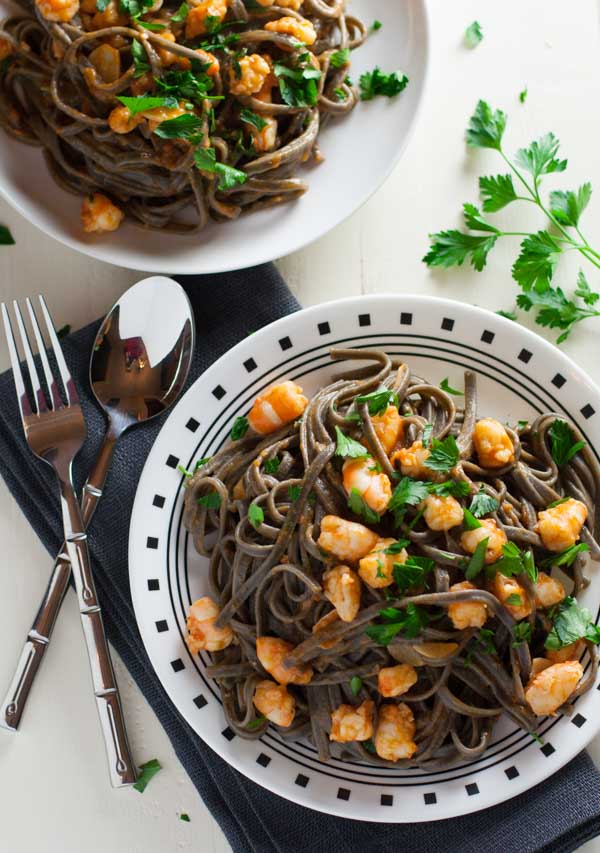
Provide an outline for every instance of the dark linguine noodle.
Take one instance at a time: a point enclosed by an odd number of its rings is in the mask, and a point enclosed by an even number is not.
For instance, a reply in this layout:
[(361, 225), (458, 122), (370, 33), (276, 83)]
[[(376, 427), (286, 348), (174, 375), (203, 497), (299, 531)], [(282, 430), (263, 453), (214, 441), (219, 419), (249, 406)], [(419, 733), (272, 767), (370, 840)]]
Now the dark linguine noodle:
[[(289, 1), (281, 6), (229, 0), (224, 20), (211, 32), (190, 37), (180, 11), (180, 0), (158, 0), (142, 10), (142, 19), (124, 13), (117, 0), (105, 3), (89, 0), (73, 1), (78, 12), (68, 21), (47, 20), (55, 3), (65, 5), (65, 0), (17, 0), (25, 15), (6, 20), (0, 33), (5, 58), (0, 67), (0, 121), (5, 131), (24, 143), (41, 146), (52, 175), (63, 189), (83, 197), (101, 191), (129, 218), (150, 228), (186, 232), (202, 230), (210, 220), (222, 222), (259, 209), (289, 202), (306, 193), (307, 182), (295, 176), (302, 163), (321, 160), (318, 144), (319, 131), (333, 117), (346, 115), (356, 105), (357, 91), (348, 81), (348, 51), (361, 45), (367, 34), (362, 22), (347, 13), (344, 0), (304, 0), (298, 13)], [(314, 67), (320, 75), (308, 100), (291, 105), (283, 100), (272, 70), (266, 96), (231, 92), (245, 58), (259, 55), (272, 64), (283, 63), (293, 74)], [(151, 109), (142, 114), (146, 120), (115, 131), (116, 119), (109, 121), (112, 111), (122, 109), (119, 96), (154, 97), (165, 93), (159, 82), (171, 82), (186, 69), (206, 88), (206, 98), (173, 89), (178, 108), (157, 113), (154, 123)], [(155, 125), (184, 112), (202, 122), (196, 128), (196, 142), (184, 137), (160, 138)], [(316, 34), (316, 42), (305, 44), (289, 33), (264, 29), (268, 24), (283, 20), (308, 21)], [(238, 180), (221, 182), (222, 172), (200, 168), (194, 158), (196, 146), (213, 151), (215, 163), (235, 169)], [(267, 144), (240, 115), (244, 109), (261, 128), (265, 119), (272, 123), (272, 140)], [(216, 42), (207, 55), (196, 52), (202, 42)], [(207, 0), (189, 0), (190, 15)], [(204, 63), (207, 57), (219, 65), (215, 74)], [(116, 225), (101, 229), (92, 223), (85, 230), (113, 230)], [(133, 63), (136, 44), (139, 58), (142, 65)]]
[[(333, 360), (360, 360), (369, 364), (344, 373), (310, 399), (302, 418), (264, 437), (251, 432), (228, 444), (190, 478), (185, 498), (185, 522), (199, 553), (209, 557), (210, 595), (221, 610), (215, 625), (232, 627), (235, 640), (225, 650), (214, 652), (208, 674), (218, 682), (229, 726), (242, 738), (259, 738), (270, 724), (252, 705), (255, 687), (269, 676), (257, 658), (256, 637), (279, 637), (294, 646), (282, 666), (311, 665), (314, 675), (309, 683), (288, 685), (297, 709), (291, 726), (277, 728), (284, 739), (310, 739), (323, 761), (333, 755), (385, 766), (435, 767), (480, 756), (489, 744), (494, 724), (503, 713), (526, 731), (534, 731), (538, 721), (524, 694), (532, 676), (532, 660), (545, 656), (544, 644), (559, 610), (539, 603), (531, 574), (523, 571), (513, 576), (530, 611), (526, 619), (516, 619), (507, 604), (491, 591), (493, 569), (485, 568), (473, 580), (473, 588), (450, 592), (450, 587), (465, 580), (465, 570), (472, 557), (461, 545), (464, 524), (439, 533), (427, 527), (417, 505), (406, 505), (396, 522), (389, 511), (373, 524), (350, 511), (336, 452), (336, 427), (365, 444), (379, 470), (389, 475), (393, 486), (401, 480), (373, 427), (368, 403), (356, 403), (356, 397), (383, 388), (396, 392), (404, 426), (401, 444), (405, 447), (424, 437), (426, 425), (433, 425), (429, 442), (454, 436), (460, 457), (450, 472), (430, 479), (467, 483), (469, 494), (456, 498), (463, 509), (470, 506), (476, 493), (496, 500), (495, 511), (488, 514), (522, 554), (527, 552), (538, 566), (551, 555), (537, 531), (538, 513), (569, 495), (588, 509), (580, 540), (584, 544), (572, 560), (562, 562), (563, 583), (575, 595), (585, 587), (584, 561), (597, 558), (599, 467), (591, 450), (585, 446), (559, 467), (553, 455), (552, 425), (563, 416), (548, 414), (506, 430), (514, 449), (514, 462), (491, 469), (482, 466), (474, 451), (473, 435), (478, 414), (475, 375), (465, 373), (464, 405), (458, 409), (453, 396), (413, 375), (408, 367), (378, 351), (332, 350)], [(342, 561), (324, 552), (317, 542), (323, 518), (329, 514), (362, 523), (384, 537), (408, 540), (407, 552), (434, 561), (421, 586), (401, 592), (394, 583), (381, 589), (362, 583), (360, 609), (351, 622), (335, 620), (315, 633), (312, 628), (333, 608), (323, 592), (323, 572)], [(415, 755), (392, 764), (377, 755), (371, 739), (343, 743), (331, 742), (332, 714), (340, 705), (357, 706), (369, 699), (374, 703), (375, 728), (383, 704), (405, 703), (415, 716)], [(405, 613), (415, 607), (427, 616), (415, 631), (401, 631), (385, 646), (366, 631), (382, 623), (381, 611), (389, 607)], [(402, 662), (414, 667), (418, 680), (398, 698), (384, 699), (378, 689), (378, 670)], [(573, 655), (591, 663), (559, 711), (569, 714), (572, 701), (591, 687), (597, 672), (596, 638), (591, 628)], [(448, 606), (462, 602), (486, 604), (485, 633), (472, 626), (458, 630), (448, 616)], [(217, 493), (221, 505), (213, 509), (198, 500)], [(573, 441), (583, 438), (572, 425)], [(262, 509), (258, 523), (251, 507)]]

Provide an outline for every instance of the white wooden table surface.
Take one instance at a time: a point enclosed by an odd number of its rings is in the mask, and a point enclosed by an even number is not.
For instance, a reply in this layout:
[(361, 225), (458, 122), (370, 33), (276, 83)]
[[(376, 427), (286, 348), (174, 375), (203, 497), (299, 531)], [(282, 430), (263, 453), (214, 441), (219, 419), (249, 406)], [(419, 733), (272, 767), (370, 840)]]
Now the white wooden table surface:
[[(600, 233), (600, 161), (598, 157), (600, 69), (598, 6), (596, 0), (580, 0), (567, 4), (558, 0), (452, 0), (429, 0), (433, 39), (431, 72), (424, 105), (411, 143), (393, 177), (358, 214), (313, 246), (281, 261), (280, 267), (298, 298), (305, 305), (353, 294), (385, 291), (439, 294), (496, 309), (512, 307), (514, 288), (509, 271), (517, 244), (497, 247), (485, 272), (479, 276), (468, 269), (431, 274), (422, 263), (428, 232), (455, 225), (462, 202), (476, 200), (476, 175), (501, 168), (493, 152), (466, 154), (463, 139), (465, 125), (479, 96), (508, 111), (507, 147), (512, 150), (551, 129), (560, 138), (570, 169), (551, 184), (572, 187), (589, 178), (598, 191), (586, 215), (586, 235)], [(116, 661), (134, 752), (140, 762), (156, 756), (165, 767), (142, 796), (133, 790), (115, 792), (109, 788), (74, 596), (68, 596), (20, 734), (0, 736), (0, 850), (15, 853), (168, 853), (185, 850), (226, 853), (230, 848), (177, 760), (157, 720), (120, 662)], [(0, 297), (4, 299), (44, 291), (58, 325), (69, 322), (76, 328), (104, 313), (115, 297), (141, 276), (137, 273), (110, 267), (64, 248), (39, 232), (1, 202), (0, 221), (10, 226), (18, 245), (0, 249)], [(49, 559), (2, 483), (0, 487), (0, 540), (3, 552), (0, 605), (0, 690), (7, 683), (50, 567)], [(596, 381), (600, 381), (598, 322), (590, 321), (563, 347)], [(486, 38), (476, 50), (468, 51), (461, 44), (463, 30), (475, 17), (481, 22)], [(565, 266), (559, 277), (567, 285), (574, 280), (573, 267)], [(527, 84), (529, 96), (522, 106), (517, 95)], [(581, 849), (600, 853), (600, 839)], [(177, 819), (181, 811), (189, 813), (190, 824)], [(591, 749), (600, 761), (600, 738)], [(1, 348), (0, 369), (7, 365), (6, 352)]]

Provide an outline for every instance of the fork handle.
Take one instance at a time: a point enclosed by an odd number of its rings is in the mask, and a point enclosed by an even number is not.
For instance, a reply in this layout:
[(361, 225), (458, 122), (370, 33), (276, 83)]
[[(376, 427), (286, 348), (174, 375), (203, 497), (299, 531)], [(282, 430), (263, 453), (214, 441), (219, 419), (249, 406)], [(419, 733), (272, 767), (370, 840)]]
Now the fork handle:
[[(0, 706), (0, 727), (14, 732), (18, 729), (31, 690), (51, 637), (58, 613), (68, 587), (71, 571), (71, 566), (67, 556), (66, 545), (64, 542), (55, 562), (48, 584), (25, 643), (12, 680), (4, 700)], [(81, 502), (81, 513), (84, 526), (87, 527), (92, 517), (103, 490), (118, 435), (109, 428), (94, 465), (83, 490)]]
[(63, 475), (61, 479), (61, 502), (66, 546), (75, 584), (84, 636), (86, 642), (93, 684), (109, 765), (110, 776), (113, 787), (120, 787), (133, 784), (136, 780), (136, 772), (128, 742), (122, 708), (102, 619), (101, 610), (95, 587), (83, 519), (70, 478)]

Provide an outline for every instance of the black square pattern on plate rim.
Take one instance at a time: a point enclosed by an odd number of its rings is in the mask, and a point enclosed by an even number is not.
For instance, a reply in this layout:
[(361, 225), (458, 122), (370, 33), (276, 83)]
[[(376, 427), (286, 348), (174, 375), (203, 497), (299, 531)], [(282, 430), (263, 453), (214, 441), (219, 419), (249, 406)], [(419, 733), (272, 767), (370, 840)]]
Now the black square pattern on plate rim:
[(166, 499), (163, 495), (155, 494), (153, 500), (152, 505), (157, 508), (161, 509), (164, 507)]
[(147, 580), (148, 591), (152, 592), (160, 590), (160, 584), (159, 579), (155, 578)]
[(522, 348), (518, 356), (519, 360), (525, 363), (529, 362), (533, 355), (529, 350)]
[(179, 458), (175, 456), (172, 454), (170, 454), (167, 459), (166, 462), (166, 466), (171, 468), (176, 469), (178, 464), (179, 464)]
[(505, 774), (508, 780), (511, 781), (516, 778), (520, 775), (518, 769), (514, 765), (505, 769)]
[(217, 385), (212, 391), (213, 396), (219, 401), (226, 395), (226, 391), (225, 390), (221, 385)]
[(437, 796), (435, 792), (429, 792), (423, 794), (425, 805), (433, 805), (437, 803)]
[(174, 672), (177, 673), (185, 669), (185, 665), (181, 658), (178, 658), (172, 661), (171, 662), (171, 666)]
[(148, 536), (147, 539), (146, 547), (149, 549), (154, 550), (158, 549), (159, 541), (157, 537), (154, 537)]
[(350, 799), (351, 791), (348, 789), (340, 787), (338, 790), (337, 794), (337, 798), (344, 801), (348, 801)]
[(454, 328), (455, 323), (454, 319), (450, 318), (443, 318), (441, 326), (442, 330), (451, 332)]
[(293, 345), (291, 339), (287, 336), (279, 340), (279, 344), (282, 351), (285, 351), (292, 348)]
[(159, 620), (155, 622), (156, 628), (158, 633), (163, 633), (168, 631), (169, 629), (167, 620), (163, 619), (164, 620)]
[(478, 783), (470, 783), (466, 785), (465, 784), (465, 789), (468, 795), (471, 796), (479, 794), (479, 788), (477, 784)]
[(575, 725), (576, 727), (580, 728), (587, 722), (587, 718), (582, 715), (582, 714), (578, 713), (571, 718), (571, 723)]
[(364, 327), (371, 325), (371, 318), (369, 312), (364, 314), (359, 314), (358, 317), (359, 326)]
[(400, 316), (400, 325), (412, 325), (413, 321), (413, 316), (412, 312), (402, 312)]
[(592, 417), (595, 413), (594, 409), (590, 403), (588, 403), (582, 407), (580, 411), (584, 418), (588, 419)]
[(243, 366), (245, 367), (246, 371), (250, 373), (250, 372), (254, 371), (257, 367), (257, 365), (254, 359), (250, 358), (243, 362)]
[(300, 773), (296, 777), (295, 784), (302, 788), (306, 788), (310, 780), (306, 775)]
[(264, 753), (260, 753), (256, 760), (256, 763), (265, 768), (271, 763), (271, 757)]
[(186, 428), (193, 433), (195, 433), (198, 428), (200, 424), (199, 423), (195, 418), (191, 417), (186, 424)]
[(480, 340), (485, 343), (490, 344), (492, 343), (495, 337), (495, 333), (492, 332), (486, 329), (482, 333)]
[(236, 736), (232, 729), (228, 726), (221, 733), (224, 738), (229, 741), (232, 741), (235, 737)]
[(194, 704), (199, 710), (207, 706), (208, 702), (203, 694), (200, 694), (193, 699)]
[(559, 389), (563, 387), (566, 382), (566, 378), (559, 373), (554, 375), (551, 381), (554, 386)]
[(381, 806), (385, 806), (389, 807), (393, 806), (394, 799), (393, 795), (387, 794), (381, 794), (380, 798), (380, 802)]
[(323, 321), (325, 322), (318, 323), (318, 329), (320, 336), (324, 335), (332, 333), (331, 332), (331, 330), (330, 325), (328, 321)]
[(555, 752), (555, 748), (553, 747), (551, 743), (545, 743), (541, 748), (540, 750), (547, 758)]

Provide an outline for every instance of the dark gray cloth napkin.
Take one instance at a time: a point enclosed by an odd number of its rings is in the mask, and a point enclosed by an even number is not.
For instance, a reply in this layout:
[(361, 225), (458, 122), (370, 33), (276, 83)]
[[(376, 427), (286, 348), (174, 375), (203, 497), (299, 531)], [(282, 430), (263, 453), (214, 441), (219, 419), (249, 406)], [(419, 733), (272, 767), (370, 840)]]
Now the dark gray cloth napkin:
[[(352, 821), (328, 816), (291, 803), (259, 787), (228, 766), (183, 721), (164, 692), (146, 656), (136, 626), (129, 590), (127, 551), (130, 514), (140, 474), (162, 420), (133, 430), (118, 444), (105, 495), (91, 525), (89, 542), (109, 638), (166, 730), (178, 756), (206, 804), (223, 829), (235, 853), (393, 853), (439, 851), (453, 853), (489, 852), (515, 853), (572, 851), (600, 832), (600, 775), (584, 752), (562, 770), (526, 794), (498, 806), (460, 818), (438, 822), (403, 825), (387, 825)], [(247, 334), (300, 307), (273, 266), (267, 265), (229, 274), (181, 279), (195, 308), (198, 340), (190, 381)], [(62, 540), (56, 488), (50, 469), (34, 458), (23, 439), (11, 374), (0, 376), (0, 473), (42, 542), (53, 557)], [(88, 440), (76, 463), (76, 473), (81, 484), (104, 434), (103, 418), (91, 397), (87, 382), (88, 360), (97, 327), (97, 322), (68, 337), (62, 344), (81, 395), (88, 423)], [(40, 593), (46, 577), (41, 571)], [(205, 848), (200, 838), (195, 849)]]

